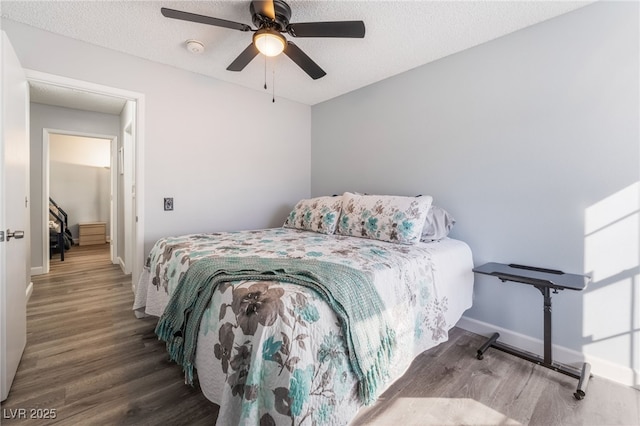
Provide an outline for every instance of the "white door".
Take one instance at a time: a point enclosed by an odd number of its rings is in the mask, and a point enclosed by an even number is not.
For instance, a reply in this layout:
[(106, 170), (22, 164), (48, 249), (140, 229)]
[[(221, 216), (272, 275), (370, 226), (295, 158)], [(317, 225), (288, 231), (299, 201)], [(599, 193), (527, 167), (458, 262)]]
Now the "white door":
[(26, 344), (26, 295), (30, 280), (30, 253), (28, 231), (30, 220), (28, 204), (29, 183), (28, 179), (29, 165), (28, 118), (28, 86), (24, 72), (5, 32), (2, 30), (1, 55), (1, 76), (2, 82), (0, 128), (0, 209), (0, 254), (0, 335), (1, 401), (6, 400)]

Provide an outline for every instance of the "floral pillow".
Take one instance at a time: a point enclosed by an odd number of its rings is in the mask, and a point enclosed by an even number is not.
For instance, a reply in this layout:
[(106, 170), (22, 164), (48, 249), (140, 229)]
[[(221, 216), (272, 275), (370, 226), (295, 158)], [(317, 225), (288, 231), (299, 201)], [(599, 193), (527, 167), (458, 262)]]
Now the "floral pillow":
[(373, 195), (362, 195), (345, 192), (342, 198), (342, 211), (338, 225), (337, 233), (343, 235), (354, 236), (404, 244), (416, 244), (420, 239), (426, 217), (432, 202), (432, 196), (412, 197)]
[(310, 199), (304, 199), (298, 202), (287, 218), (283, 226), (289, 228), (301, 229), (326, 234), (333, 234), (336, 229), (338, 219), (340, 215), (342, 203), (342, 197), (336, 196), (332, 197), (327, 196), (323, 197), (318, 197)]

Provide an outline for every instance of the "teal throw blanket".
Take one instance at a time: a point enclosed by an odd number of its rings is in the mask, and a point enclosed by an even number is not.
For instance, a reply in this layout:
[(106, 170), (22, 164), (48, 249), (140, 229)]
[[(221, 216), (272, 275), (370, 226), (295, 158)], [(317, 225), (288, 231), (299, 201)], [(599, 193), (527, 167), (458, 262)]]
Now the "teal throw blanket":
[(217, 286), (224, 282), (247, 280), (266, 281), (278, 281), (296, 284), (315, 290), (330, 306), (339, 319), (346, 342), (351, 367), (359, 382), (359, 397), (364, 404), (368, 405), (374, 402), (386, 377), (396, 341), (394, 332), (383, 315), (384, 304), (376, 290), (369, 275), (356, 269), (334, 263), (303, 259), (277, 259), (246, 257), (202, 258), (193, 263), (181, 278), (156, 328), (159, 339), (165, 341), (172, 360), (183, 366), (187, 383), (192, 383), (196, 342), (201, 319)]

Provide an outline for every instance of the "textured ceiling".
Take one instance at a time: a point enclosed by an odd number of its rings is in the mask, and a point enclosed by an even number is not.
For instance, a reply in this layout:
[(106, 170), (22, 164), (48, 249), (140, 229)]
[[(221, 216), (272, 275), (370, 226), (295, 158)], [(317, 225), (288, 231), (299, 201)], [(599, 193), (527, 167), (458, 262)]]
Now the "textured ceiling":
[[(284, 54), (267, 62), (267, 79), (269, 84), (275, 72), (276, 96), (311, 105), (321, 102), (430, 62), (581, 7), (592, 2), (547, 1), (375, 1), (291, 0), (292, 22), (363, 20), (366, 27), (365, 39), (295, 38), (295, 43), (328, 73), (324, 78), (313, 81)], [(248, 1), (13, 1), (1, 0), (2, 17), (90, 43), (209, 76), (257, 90), (263, 90), (265, 75), (265, 60), (259, 55), (241, 72), (230, 72), (225, 69), (251, 41), (251, 33), (165, 18), (160, 13), (161, 6), (252, 25)], [(195, 39), (205, 43), (205, 51), (198, 55), (188, 52), (185, 41)]]

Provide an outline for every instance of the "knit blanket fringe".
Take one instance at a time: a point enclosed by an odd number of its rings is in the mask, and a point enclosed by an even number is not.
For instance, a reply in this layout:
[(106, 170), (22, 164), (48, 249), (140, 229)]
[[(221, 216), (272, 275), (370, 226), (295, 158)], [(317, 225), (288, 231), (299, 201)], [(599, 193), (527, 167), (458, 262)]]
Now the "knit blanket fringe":
[(335, 312), (340, 322), (347, 347), (350, 365), (359, 382), (359, 398), (363, 404), (370, 405), (376, 400), (389, 373), (389, 367), (396, 345), (396, 335), (388, 320), (384, 304), (374, 286), (369, 274), (344, 265), (316, 260), (298, 259), (277, 259), (250, 257), (219, 257), (200, 259), (193, 263), (181, 277), (155, 330), (160, 340), (165, 341), (171, 359), (183, 367), (186, 383), (193, 384), (195, 351), (200, 322), (215, 290), (222, 283), (248, 280), (259, 281), (277, 281), (297, 284), (314, 290)]

